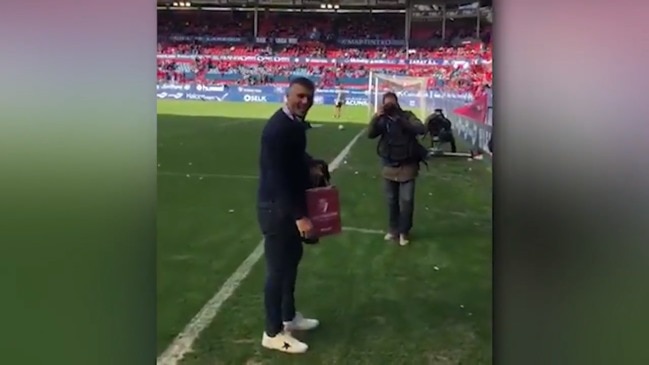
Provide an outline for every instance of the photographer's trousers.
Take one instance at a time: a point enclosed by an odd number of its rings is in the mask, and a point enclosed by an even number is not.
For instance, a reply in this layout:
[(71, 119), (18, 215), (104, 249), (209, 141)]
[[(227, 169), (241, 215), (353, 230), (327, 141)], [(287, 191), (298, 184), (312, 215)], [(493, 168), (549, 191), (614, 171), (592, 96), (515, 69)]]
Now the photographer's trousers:
[(440, 138), (440, 142), (445, 143), (450, 143), (451, 147), (451, 152), (455, 153), (457, 150), (455, 138), (452, 132), (443, 131), (442, 133), (441, 131), (439, 138)]
[(415, 178), (405, 182), (400, 182), (387, 179), (384, 179), (384, 186), (388, 204), (389, 224), (390, 233), (408, 235), (413, 225), (414, 206), (415, 184)]
[(284, 321), (290, 321), (294, 319), (296, 312), (294, 294), (299, 263), (302, 257), (303, 251), (302, 241), (295, 222), (285, 210), (272, 203), (260, 203), (258, 207), (258, 222), (264, 237), (264, 251), (266, 266), (266, 277), (264, 291), (265, 314), (266, 320), (265, 331), (271, 337), (282, 331)]
[[(451, 152), (455, 153), (456, 151), (457, 153), (457, 148), (454, 134), (450, 131), (442, 131), (437, 134), (437, 141), (438, 141), (441, 149), (441, 144), (448, 143), (451, 145)], [(435, 138), (431, 138), (431, 148), (435, 148)]]

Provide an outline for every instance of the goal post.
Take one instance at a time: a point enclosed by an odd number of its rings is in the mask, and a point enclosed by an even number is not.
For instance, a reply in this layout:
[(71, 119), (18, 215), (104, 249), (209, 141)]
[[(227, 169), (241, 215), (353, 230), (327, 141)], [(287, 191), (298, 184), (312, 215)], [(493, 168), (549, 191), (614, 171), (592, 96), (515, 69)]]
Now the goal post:
[(418, 116), (423, 121), (434, 109), (432, 100), (428, 90), (429, 78), (425, 77), (417, 77), (394, 75), (386, 75), (378, 73), (370, 72), (368, 86), (368, 114), (371, 115), (377, 111), (382, 102), (383, 94), (390, 91), (395, 93), (399, 99), (399, 103), (403, 109), (410, 110)]
[[(373, 115), (378, 109), (382, 103), (382, 98), (385, 93), (390, 91), (395, 93), (399, 99), (399, 103), (403, 109), (413, 111), (423, 123), (427, 116), (431, 114), (437, 106), (433, 98), (433, 92), (429, 90), (429, 78), (425, 77), (417, 77), (394, 75), (386, 75), (378, 73), (370, 72), (368, 84), (368, 114)], [(468, 152), (448, 152), (438, 147), (435, 148), (431, 147), (429, 151), (429, 156), (442, 157), (451, 157), (472, 158), (474, 153)]]

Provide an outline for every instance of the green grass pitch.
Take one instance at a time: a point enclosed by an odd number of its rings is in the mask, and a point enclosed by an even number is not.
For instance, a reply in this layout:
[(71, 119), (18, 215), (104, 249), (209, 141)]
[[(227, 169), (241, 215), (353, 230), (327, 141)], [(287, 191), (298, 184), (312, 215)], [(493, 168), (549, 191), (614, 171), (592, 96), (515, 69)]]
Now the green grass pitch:
[[(374, 365), (415, 364), (491, 364), (492, 344), (492, 177), (488, 165), (483, 162), (449, 158), (432, 160), (428, 170), (423, 169), (417, 185), (415, 223), (411, 246), (401, 247), (384, 242), (381, 234), (346, 231), (338, 236), (325, 239), (319, 245), (306, 247), (298, 279), (297, 304), (300, 311), (321, 319), (321, 327), (310, 333), (296, 335), (310, 345), (309, 353), (302, 355), (287, 355), (262, 349), (260, 343), (263, 327), (262, 293), (264, 274), (263, 260), (259, 261), (194, 344), (182, 363), (189, 365), (246, 364), (370, 364)], [(278, 108), (277, 104), (242, 104), (182, 101), (158, 101), (158, 147), (157, 346), (160, 354), (258, 244), (261, 238), (255, 217), (255, 198), (259, 137), (265, 119)], [(332, 178), (340, 190), (343, 226), (375, 230), (386, 230), (386, 213), (374, 141), (362, 136)], [(344, 107), (342, 121), (333, 121), (333, 107), (314, 106), (307, 120), (323, 125), (308, 132), (308, 150), (314, 156), (331, 161), (368, 122), (368, 113), (365, 107)]]

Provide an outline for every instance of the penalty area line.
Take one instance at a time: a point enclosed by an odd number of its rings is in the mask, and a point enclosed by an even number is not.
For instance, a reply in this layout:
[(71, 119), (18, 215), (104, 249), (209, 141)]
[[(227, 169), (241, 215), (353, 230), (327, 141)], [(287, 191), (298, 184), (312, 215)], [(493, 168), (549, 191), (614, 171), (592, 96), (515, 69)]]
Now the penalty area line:
[(353, 227), (342, 226), (342, 231), (346, 231), (362, 233), (369, 234), (374, 234), (381, 235), (386, 233), (385, 231), (372, 229)]

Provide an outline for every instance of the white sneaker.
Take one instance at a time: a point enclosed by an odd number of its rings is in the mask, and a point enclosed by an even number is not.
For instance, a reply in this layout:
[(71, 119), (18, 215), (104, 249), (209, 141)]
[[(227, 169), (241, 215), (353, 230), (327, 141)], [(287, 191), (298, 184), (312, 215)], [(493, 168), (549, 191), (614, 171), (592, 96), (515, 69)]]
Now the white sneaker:
[(400, 247), (401, 246), (405, 246), (409, 244), (410, 242), (407, 236), (405, 235), (400, 235), (399, 240)]
[(319, 321), (316, 319), (305, 318), (300, 312), (296, 312), (295, 318), (291, 321), (287, 322), (284, 322), (284, 327), (285, 331), (306, 331), (314, 329), (319, 326)]
[(387, 233), (384, 237), (385, 240), (388, 241), (396, 240), (396, 238), (397, 238), (395, 234), (391, 233)]
[(265, 331), (263, 334), (262, 341), (262, 346), (268, 349), (281, 351), (282, 352), (294, 354), (305, 353), (308, 349), (308, 345), (300, 341), (291, 335), (291, 333), (287, 331), (283, 331), (272, 337), (268, 336)]

